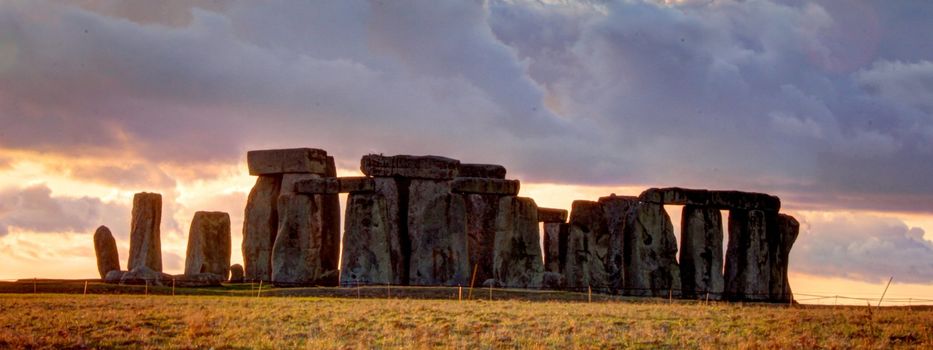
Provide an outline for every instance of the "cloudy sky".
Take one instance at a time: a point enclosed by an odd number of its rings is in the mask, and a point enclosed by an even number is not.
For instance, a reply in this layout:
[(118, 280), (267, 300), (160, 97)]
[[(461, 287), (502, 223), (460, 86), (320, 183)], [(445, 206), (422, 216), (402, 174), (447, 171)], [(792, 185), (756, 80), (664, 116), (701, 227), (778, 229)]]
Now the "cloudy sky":
[(781, 196), (785, 210), (802, 221), (802, 233), (791, 255), (792, 284), (798, 292), (877, 295), (890, 275), (896, 279), (892, 292), (907, 296), (933, 295), (933, 43), (925, 33), (933, 33), (933, 4), (926, 1), (508, 1), (352, 1), (326, 2), (39, 0), (0, 3), (0, 279), (31, 277), (93, 277), (96, 273), (90, 235), (99, 224), (107, 224), (116, 235), (124, 261), (128, 247), (129, 207), (134, 192), (152, 191), (164, 194), (163, 253), (168, 272), (181, 272), (188, 225), (195, 210), (223, 210), (234, 217), (234, 246), (239, 247), (244, 200), (254, 180), (245, 173), (246, 150), (283, 147), (321, 147), (336, 157), (341, 174), (356, 174), (363, 154), (438, 154), (471, 162), (502, 163), (540, 205), (568, 208), (573, 199), (591, 199), (611, 193), (634, 194), (647, 187), (672, 186), (759, 191)]

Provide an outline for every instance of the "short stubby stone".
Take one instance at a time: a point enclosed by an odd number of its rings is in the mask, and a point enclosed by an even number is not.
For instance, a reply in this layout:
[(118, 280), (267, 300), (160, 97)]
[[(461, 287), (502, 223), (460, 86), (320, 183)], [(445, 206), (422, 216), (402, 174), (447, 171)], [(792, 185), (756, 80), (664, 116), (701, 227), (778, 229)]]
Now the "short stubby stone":
[(506, 173), (506, 169), (503, 165), (485, 164), (481, 164), (461, 163), (459, 170), (459, 177), (471, 177), (482, 178), (501, 179), (505, 179)]
[(434, 179), (439, 180), (452, 179), (458, 176), (460, 164), (459, 160), (436, 156), (422, 156), (400, 155), (393, 156), (371, 155), (365, 155), (361, 161), (361, 170), (366, 176), (385, 177), (401, 177), (425, 179)]
[(110, 271), (116, 270), (120, 270), (118, 251), (117, 249), (115, 240), (110, 230), (105, 226), (100, 226), (95, 232), (93, 239), (94, 244), (98, 270), (101, 278), (105, 278)]
[(608, 262), (610, 241), (600, 205), (596, 202), (579, 200), (573, 202), (569, 223), (569, 235), (567, 249), (567, 255), (563, 271), (565, 279), (565, 285), (568, 289), (586, 291), (588, 287), (601, 291), (607, 291), (612, 287), (609, 281), (606, 266)]
[(786, 303), (793, 301), (793, 296), (788, 277), (788, 272), (789, 256), (791, 249), (797, 238), (799, 233), (800, 224), (794, 217), (783, 214), (778, 214), (777, 234), (769, 234), (770, 243), (773, 247), (770, 251), (772, 254), (771, 260), (770, 293), (771, 302)]
[(170, 283), (174, 283), (176, 287), (205, 287), (220, 286), (225, 280), (225, 276), (212, 273), (197, 273), (193, 274), (187, 274), (171, 276), (175, 280)]
[(137, 284), (164, 285), (165, 281), (171, 283), (173, 276), (152, 269), (145, 265), (141, 265), (123, 274), (120, 281), (121, 284)]
[(386, 199), (383, 195), (375, 193), (351, 193), (348, 197), (347, 202), (345, 228), (343, 238), (341, 267), (340, 272), (340, 282), (341, 286), (398, 284), (392, 262), (393, 237), (390, 236), (391, 220)]
[(337, 231), (329, 229), (325, 219), (327, 207), (319, 196), (289, 193), (282, 193), (278, 200), (279, 228), (273, 248), (272, 263), (272, 281), (278, 286), (309, 285), (334, 286), (338, 283), (339, 226)]
[(517, 180), (491, 179), (487, 178), (463, 177), (459, 177), (454, 179), (451, 185), (451, 191), (459, 193), (492, 194), (497, 195), (506, 195), (513, 196), (519, 194), (520, 182)]
[(680, 265), (683, 296), (687, 298), (707, 298), (713, 300), (719, 300), (724, 290), (723, 265), (723, 237), (722, 216), (719, 209), (702, 206), (686, 205), (683, 209), (681, 223), (681, 234)]
[(302, 180), (296, 183), (294, 190), (297, 193), (314, 194), (332, 194), (362, 192), (370, 192), (374, 191), (374, 179), (367, 177), (341, 177), (339, 178), (323, 178)]
[(193, 275), (203, 273), (210, 273), (225, 277), (228, 275), (231, 256), (231, 224), (229, 214), (222, 212), (208, 212), (200, 211), (195, 214), (190, 226), (185, 266), (185, 275)]
[(676, 260), (678, 249), (673, 227), (669, 216), (664, 209), (663, 205), (649, 202), (640, 202), (629, 211), (624, 228), (623, 239), (623, 260), (624, 266), (623, 293), (627, 295), (666, 297), (670, 295), (680, 296), (681, 282), (679, 267)]
[(111, 270), (106, 274), (104, 278), (104, 282), (112, 284), (116, 284), (120, 283), (124, 274), (126, 274), (126, 271), (116, 270)]
[(271, 271), (272, 249), (278, 230), (278, 207), (277, 200), (280, 194), (282, 176), (278, 175), (258, 176), (256, 183), (249, 194), (245, 210), (242, 234), (243, 238), (242, 245), (242, 252), (244, 260), (244, 278), (249, 281), (271, 281)]
[(500, 196), (485, 194), (463, 194), (466, 211), (466, 228), (468, 242), (467, 246), (470, 259), (471, 276), (471, 284), (473, 280), (484, 281), (493, 277), (493, 271), (496, 230), (496, 221), (498, 213)]
[(411, 179), (408, 192), (408, 202), (407, 229), (411, 247), (409, 281), (410, 285), (464, 285), (468, 282), (470, 273), (466, 231), (465, 204), (462, 196), (451, 193), (449, 181), (421, 179)]
[(496, 221), (496, 234), (494, 264), (494, 279), (505, 287), (518, 288), (538, 289), (542, 287), (544, 268), (542, 261), (539, 230), (537, 215), (537, 206), (532, 198), (518, 197), (502, 197), (499, 203), (499, 209)]
[(563, 209), (547, 208), (538, 208), (538, 219), (540, 222), (551, 223), (563, 223), (567, 222), (568, 216), (568, 211)]
[(293, 149), (282, 149), (249, 151), (247, 154), (247, 161), (250, 175), (256, 176), (261, 175), (271, 175), (289, 173), (311, 173), (325, 175), (327, 172), (327, 165), (328, 159), (327, 152), (319, 149), (303, 148), (297, 148)]
[(766, 301), (770, 298), (771, 260), (772, 254), (769, 245), (769, 231), (776, 231), (771, 226), (777, 224), (777, 213), (758, 210), (746, 210), (732, 209), (729, 215), (729, 238), (724, 271), (725, 285), (724, 297), (729, 300)]
[(143, 192), (135, 194), (133, 202), (130, 238), (130, 248), (127, 268), (131, 271), (141, 266), (146, 266), (157, 272), (162, 272), (160, 232), (160, 227), (162, 207), (162, 198), (160, 194)]
[(233, 264), (230, 268), (229, 283), (244, 283), (244, 269), (242, 265), (238, 264)]

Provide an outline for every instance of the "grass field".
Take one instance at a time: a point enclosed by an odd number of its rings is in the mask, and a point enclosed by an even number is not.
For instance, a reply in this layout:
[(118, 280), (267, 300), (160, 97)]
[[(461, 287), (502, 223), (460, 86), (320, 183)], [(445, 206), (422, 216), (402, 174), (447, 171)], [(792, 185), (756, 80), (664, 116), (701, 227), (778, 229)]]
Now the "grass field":
[[(587, 294), (495, 291), (493, 301), (485, 300), (489, 296), (477, 293), (481, 300), (457, 301), (457, 288), (397, 288), (393, 299), (385, 299), (385, 288), (340, 288), (270, 289), (258, 298), (249, 284), (210, 289), (177, 289), (174, 297), (166, 287), (152, 288), (149, 295), (113, 293), (136, 293), (136, 287), (89, 284), (90, 293), (108, 293), (83, 295), (83, 283), (36, 282), (36, 289), (70, 294), (31, 294), (32, 284), (0, 284), (0, 316), (0, 348), (212, 348), (218, 349), (263, 348), (680, 348), (871, 348), (908, 347), (933, 348), (933, 310), (929, 307), (904, 308), (830, 307), (712, 303), (650, 299), (611, 299), (598, 295), (589, 303)], [(28, 291), (14, 290), (26, 286)]]

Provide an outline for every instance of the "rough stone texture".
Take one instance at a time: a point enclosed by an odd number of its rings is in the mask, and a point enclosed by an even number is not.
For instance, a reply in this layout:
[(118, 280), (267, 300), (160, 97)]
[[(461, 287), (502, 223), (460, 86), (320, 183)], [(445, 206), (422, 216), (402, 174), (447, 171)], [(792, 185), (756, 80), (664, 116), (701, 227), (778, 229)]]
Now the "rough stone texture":
[(269, 175), (289, 173), (305, 173), (326, 174), (327, 166), (327, 154), (324, 150), (305, 148), (297, 148), (293, 149), (287, 149), (265, 150), (249, 151), (247, 154), (247, 159), (249, 170), (249, 174), (254, 176), (261, 175)]
[(735, 191), (713, 191), (697, 189), (673, 188), (652, 188), (644, 191), (639, 197), (641, 201), (658, 204), (689, 205), (706, 206), (719, 209), (731, 209), (779, 211), (780, 207), (780, 199), (774, 196), (758, 193)]
[[(225, 280), (224, 276), (212, 273), (195, 273), (193, 274), (185, 274), (172, 276), (176, 287), (207, 287), (220, 286)], [(170, 285), (172, 281), (166, 281), (165, 284)]]
[(113, 284), (117, 284), (121, 282), (122, 278), (126, 272), (127, 271), (115, 270), (111, 270), (106, 274), (104, 278), (104, 282)]
[(361, 170), (365, 175), (379, 177), (401, 177), (425, 179), (434, 179), (438, 180), (451, 179), (458, 176), (460, 164), (459, 160), (436, 156), (422, 156), (400, 155), (393, 156), (371, 155), (365, 155), (361, 161)]
[(233, 264), (230, 268), (230, 274), (229, 283), (244, 283), (244, 270), (242, 265), (238, 264)]
[(573, 290), (586, 290), (591, 287), (595, 290), (606, 291), (611, 287), (608, 280), (608, 273), (606, 269), (606, 263), (609, 256), (609, 237), (602, 213), (602, 209), (598, 202), (577, 200), (573, 202), (569, 225), (569, 236), (566, 261), (563, 270), (566, 288)]
[(470, 258), (471, 280), (474, 267), (477, 281), (484, 281), (494, 277), (493, 273), (496, 232), (496, 223), (499, 207), (500, 195), (465, 194), (463, 197), (465, 202), (468, 245), (468, 253)]
[(231, 256), (231, 226), (229, 214), (222, 212), (211, 212), (197, 211), (194, 216), (190, 226), (184, 274), (190, 276), (205, 273), (209, 273), (224, 277), (228, 276)]
[(271, 280), (271, 271), (272, 249), (278, 230), (278, 207), (277, 200), (280, 194), (282, 175), (270, 175), (268, 176), (259, 176), (249, 195), (244, 215), (242, 251), (244, 262), (244, 278), (249, 281)]
[(520, 188), (520, 184), (518, 180), (510, 180), (468, 177), (457, 177), (451, 184), (451, 191), (459, 193), (492, 194), (499, 195), (508, 195), (513, 196), (518, 194)]
[(359, 192), (370, 192), (374, 191), (374, 182), (373, 178), (365, 177), (345, 177), (335, 178), (324, 178), (303, 180), (296, 183), (294, 191), (298, 193), (315, 194), (333, 194)]
[(787, 303), (793, 300), (793, 295), (789, 284), (788, 273), (789, 253), (799, 233), (799, 222), (791, 216), (783, 214), (778, 214), (777, 234), (772, 235), (768, 234), (771, 239), (772, 252), (770, 278), (770, 298), (772, 302)]
[(638, 198), (630, 196), (617, 196), (614, 194), (607, 197), (601, 197), (598, 201), (602, 209), (602, 214), (605, 226), (608, 233), (608, 255), (604, 264), (607, 275), (607, 282), (609, 287), (614, 291), (618, 291), (624, 287), (624, 230), (627, 217), (629, 213), (638, 203)]
[(542, 288), (546, 289), (555, 290), (559, 290), (564, 288), (564, 277), (562, 274), (555, 272), (547, 272), (547, 271), (543, 273)]
[(347, 201), (345, 230), (343, 238), (343, 251), (340, 275), (340, 285), (345, 286), (379, 284), (398, 284), (396, 272), (393, 268), (392, 259), (393, 242), (397, 248), (397, 238), (390, 235), (390, 216), (386, 199), (383, 195), (375, 193), (350, 193)]
[(640, 202), (629, 211), (624, 228), (623, 254), (624, 266), (624, 287), (623, 291), (626, 295), (668, 297), (669, 293), (679, 297), (681, 286), (679, 270), (676, 259), (678, 249), (670, 218), (661, 204)]
[(466, 232), (465, 207), (463, 196), (451, 194), (449, 181), (443, 181), (420, 179), (411, 179), (408, 194), (408, 235), (411, 247), (409, 281), (410, 285), (464, 285), (469, 282), (470, 272)]
[[(544, 257), (545, 271), (549, 272), (562, 273), (562, 267), (566, 259), (566, 241), (569, 234), (569, 225), (562, 223), (552, 223), (546, 222), (544, 225), (544, 235), (543, 239), (544, 249)], [(563, 249), (561, 249), (561, 243), (562, 239), (564, 243)]]
[[(272, 261), (272, 282), (279, 286), (308, 285), (336, 286), (338, 281), (337, 258), (339, 231), (328, 229), (324, 212), (327, 208), (319, 196), (290, 193), (282, 193), (278, 199), (279, 228), (273, 248)], [(330, 237), (335, 233), (338, 237)]]
[(723, 237), (722, 216), (719, 209), (692, 205), (686, 205), (683, 209), (681, 223), (681, 242), (680, 265), (683, 296), (687, 298), (706, 298), (708, 293), (709, 299), (716, 300), (720, 299), (724, 289), (723, 264)]
[(94, 244), (98, 270), (101, 278), (105, 278), (110, 271), (116, 270), (120, 270), (118, 251), (117, 249), (115, 240), (110, 230), (105, 226), (100, 226), (95, 232), (93, 239)]
[(540, 222), (551, 223), (563, 223), (567, 222), (568, 216), (568, 211), (563, 209), (545, 208), (538, 208), (537, 218)]
[(146, 266), (153, 270), (158, 272), (162, 271), (160, 232), (162, 198), (160, 194), (143, 192), (135, 194), (133, 202), (128, 267), (131, 271), (141, 266)]
[(521, 197), (502, 197), (499, 203), (499, 209), (496, 221), (496, 234), (494, 260), (494, 279), (505, 287), (518, 288), (538, 289), (542, 287), (544, 267), (542, 261), (536, 204), (532, 199)]
[(491, 178), (494, 179), (505, 179), (506, 173), (506, 168), (500, 165), (488, 164), (477, 164), (461, 163), (458, 176), (463, 177)]
[(759, 210), (743, 210), (735, 209), (730, 211), (729, 220), (729, 239), (726, 257), (725, 276), (725, 299), (732, 300), (765, 301), (770, 298), (770, 253), (768, 236), (769, 226), (777, 224), (777, 214), (773, 212), (767, 212)]
[(166, 281), (170, 283), (173, 277), (172, 276), (152, 269), (145, 265), (141, 265), (123, 274), (120, 281), (121, 284), (146, 284), (147, 282), (151, 285), (162, 285)]

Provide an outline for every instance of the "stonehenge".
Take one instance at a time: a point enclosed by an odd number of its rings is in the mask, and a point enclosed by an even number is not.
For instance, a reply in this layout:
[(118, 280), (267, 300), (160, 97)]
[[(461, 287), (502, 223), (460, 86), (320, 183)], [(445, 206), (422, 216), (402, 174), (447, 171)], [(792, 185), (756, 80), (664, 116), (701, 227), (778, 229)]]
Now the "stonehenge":
[(195, 213), (189, 232), (184, 275), (189, 276), (205, 273), (215, 274), (226, 279), (230, 268), (231, 250), (231, 234), (229, 214), (222, 212), (210, 212), (200, 211)]
[(98, 269), (101, 278), (105, 278), (110, 271), (119, 271), (120, 269), (118, 252), (115, 240), (110, 230), (105, 226), (100, 226), (95, 232), (93, 238)]
[(143, 192), (135, 194), (133, 202), (130, 238), (130, 248), (127, 269), (131, 271), (141, 266), (145, 266), (154, 271), (161, 273), (162, 269), (160, 231), (162, 199), (160, 194)]

